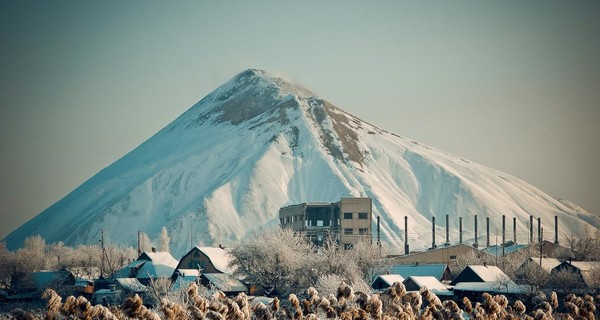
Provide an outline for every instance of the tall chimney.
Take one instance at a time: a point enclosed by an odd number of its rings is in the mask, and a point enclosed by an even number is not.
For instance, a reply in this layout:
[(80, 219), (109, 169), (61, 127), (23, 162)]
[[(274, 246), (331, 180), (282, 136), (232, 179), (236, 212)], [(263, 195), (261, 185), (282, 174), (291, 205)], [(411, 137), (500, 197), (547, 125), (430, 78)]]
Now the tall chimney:
[(436, 248), (435, 239), (435, 216), (432, 216), (432, 249), (434, 249)]
[(555, 244), (558, 244), (559, 243), (558, 236), (558, 216), (556, 216), (554, 217), (555, 223)]
[(449, 216), (450, 215), (446, 214), (446, 241), (445, 245), (448, 246), (449, 246), (450, 242), (449, 241)]
[(539, 216), (537, 220), (538, 228), (538, 242), (541, 242), (542, 240), (542, 232), (541, 223), (541, 219)]
[(477, 219), (477, 215), (474, 215), (474, 227), (475, 237), (475, 241), (473, 245), (476, 248), (478, 248), (478, 238)]
[[(504, 215), (502, 215), (502, 242), (501, 247), (502, 245), (502, 256), (506, 255), (505, 254), (505, 240), (506, 242), (505, 235), (506, 231), (505, 228), (506, 220), (506, 216)], [(497, 248), (496, 249), (497, 251)]]
[(516, 245), (517, 241), (517, 232), (516, 221), (516, 217), (513, 217), (513, 241)]
[(404, 217), (405, 223), (405, 254), (409, 254), (409, 250), (408, 235), (408, 217), (406, 216)]
[(530, 220), (529, 225), (530, 229), (529, 236), (530, 236), (529, 241), (530, 244), (533, 243), (533, 217), (534, 216), (530, 215)]
[(381, 249), (381, 245), (380, 228), (380, 216), (377, 216), (377, 244), (379, 248), (380, 249)]
[(462, 217), (459, 217), (459, 243), (462, 244), (463, 242), (463, 234), (462, 221)]
[(488, 217), (486, 217), (486, 247), (489, 247), (490, 245), (490, 218)]

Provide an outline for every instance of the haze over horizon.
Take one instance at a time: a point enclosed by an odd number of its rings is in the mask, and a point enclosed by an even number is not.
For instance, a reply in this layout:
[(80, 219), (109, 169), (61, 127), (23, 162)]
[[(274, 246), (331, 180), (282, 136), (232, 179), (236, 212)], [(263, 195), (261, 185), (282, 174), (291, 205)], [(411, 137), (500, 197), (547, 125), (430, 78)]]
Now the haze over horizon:
[(595, 195), (600, 188), (600, 125), (600, 60), (600, 18), (599, 2), (541, 2), (443, 3), (383, 2), (376, 5), (360, 2), (290, 3), (269, 1), (212, 3), (180, 2), (172, 5), (158, 2), (0, 2), (0, 70), (0, 152), (0, 201), (1, 239), (154, 134), (217, 87), (247, 67), (280, 72), (348, 112), (379, 127), (519, 177), (555, 197), (571, 200), (589, 211), (600, 215), (600, 199)]

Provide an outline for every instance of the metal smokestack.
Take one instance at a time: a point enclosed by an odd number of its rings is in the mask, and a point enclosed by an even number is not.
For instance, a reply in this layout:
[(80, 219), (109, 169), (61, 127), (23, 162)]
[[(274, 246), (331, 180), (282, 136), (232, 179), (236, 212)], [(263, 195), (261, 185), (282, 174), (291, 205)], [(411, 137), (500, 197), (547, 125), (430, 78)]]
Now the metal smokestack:
[(529, 225), (530, 229), (529, 236), (530, 236), (529, 241), (530, 244), (533, 243), (533, 217), (534, 216), (530, 215), (530, 220)]
[(405, 223), (405, 254), (409, 254), (409, 250), (408, 235), (408, 217), (406, 216), (404, 217)]
[(449, 216), (450, 215), (446, 214), (446, 241), (445, 245), (448, 246), (449, 246), (450, 242), (449, 244)]
[(475, 237), (475, 241), (473, 245), (476, 248), (478, 248), (478, 238), (477, 219), (477, 215), (474, 215), (474, 227)]
[(541, 223), (541, 219), (539, 216), (537, 220), (538, 226), (538, 242), (541, 242), (542, 240), (542, 232)]
[(486, 247), (489, 247), (490, 245), (490, 221), (489, 217), (486, 217)]
[(436, 248), (435, 239), (435, 216), (432, 216), (432, 249), (434, 249)]
[(380, 249), (381, 249), (381, 245), (380, 228), (380, 216), (377, 216), (377, 244)]
[(462, 221), (462, 217), (459, 217), (459, 243), (462, 244), (463, 242), (463, 234)]
[(513, 241), (516, 245), (517, 241), (517, 232), (516, 221), (516, 217), (513, 217)]
[(554, 217), (555, 223), (555, 244), (558, 244), (559, 243), (558, 236), (558, 216), (556, 216)]
[[(502, 215), (502, 245), (501, 243), (502, 249), (502, 256), (506, 255), (505, 254), (505, 237), (506, 229), (505, 231), (506, 220), (506, 216), (504, 215)], [(497, 251), (497, 248), (496, 249)]]

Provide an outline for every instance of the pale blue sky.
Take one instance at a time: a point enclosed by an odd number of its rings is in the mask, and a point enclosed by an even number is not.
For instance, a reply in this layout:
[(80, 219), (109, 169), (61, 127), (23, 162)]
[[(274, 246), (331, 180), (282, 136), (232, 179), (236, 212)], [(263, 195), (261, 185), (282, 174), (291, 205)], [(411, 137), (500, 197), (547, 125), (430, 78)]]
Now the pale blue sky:
[(348, 112), (385, 129), (520, 177), (555, 197), (570, 199), (590, 211), (600, 214), (600, 125), (600, 2), (596, 1), (413, 1), (295, 1), (1, 1), (0, 10), (0, 238), (70, 192), (87, 179), (147, 139), (211, 91), (245, 68), (258, 68), (285, 74)]

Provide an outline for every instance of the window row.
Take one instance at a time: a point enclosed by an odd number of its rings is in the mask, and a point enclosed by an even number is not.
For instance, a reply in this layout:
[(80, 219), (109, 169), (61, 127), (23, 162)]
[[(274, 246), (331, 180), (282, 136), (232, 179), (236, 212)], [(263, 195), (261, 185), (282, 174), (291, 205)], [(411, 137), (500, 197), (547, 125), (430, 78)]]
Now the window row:
[[(358, 219), (368, 219), (368, 213), (364, 212), (360, 212), (359, 214), (358, 212)], [(344, 219), (353, 219), (353, 217), (354, 213), (350, 212), (346, 212), (342, 215), (344, 215)]]
[[(358, 234), (361, 235), (368, 235), (368, 228), (359, 228), (358, 230)], [(350, 235), (354, 234), (354, 229), (352, 228), (344, 228), (344, 234), (346, 235)]]

